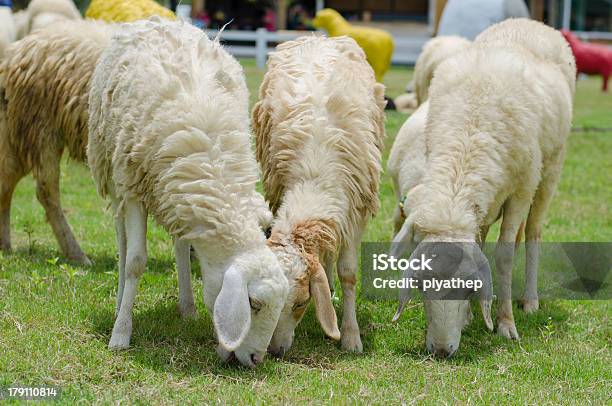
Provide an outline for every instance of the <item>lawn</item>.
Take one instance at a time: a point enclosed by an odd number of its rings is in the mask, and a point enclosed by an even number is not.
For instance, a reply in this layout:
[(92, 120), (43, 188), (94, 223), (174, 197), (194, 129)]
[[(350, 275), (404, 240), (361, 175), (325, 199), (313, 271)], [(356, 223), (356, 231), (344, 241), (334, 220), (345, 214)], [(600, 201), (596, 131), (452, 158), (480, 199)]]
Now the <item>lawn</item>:
[[(324, 338), (311, 307), (297, 330), (294, 345), (282, 360), (269, 358), (255, 370), (221, 363), (216, 357), (212, 323), (202, 303), (199, 280), (196, 284), (199, 316), (196, 320), (182, 321), (177, 310), (178, 293), (170, 238), (152, 223), (149, 229), (149, 261), (136, 302), (131, 350), (113, 353), (106, 350), (113, 324), (117, 279), (114, 228), (111, 214), (97, 194), (89, 172), (83, 165), (65, 162), (62, 174), (62, 199), (69, 221), (83, 247), (95, 264), (90, 268), (75, 267), (63, 261), (42, 210), (35, 197), (32, 178), (25, 179), (18, 187), (13, 207), (13, 255), (0, 255), (0, 385), (52, 385), (62, 388), (61, 402), (138, 403), (325, 403), (462, 403), (531, 404), (535, 403), (608, 404), (612, 401), (612, 311), (611, 301), (544, 301), (539, 312), (529, 317), (515, 308), (516, 323), (522, 340), (513, 343), (488, 332), (478, 316), (464, 334), (459, 352), (449, 360), (431, 359), (424, 350), (425, 322), (421, 304), (412, 303), (398, 324), (390, 324), (396, 303), (358, 301), (358, 313), (365, 353), (358, 355), (342, 352), (337, 344)], [(612, 241), (610, 204), (612, 200), (612, 95), (599, 93), (600, 79), (586, 79), (578, 82), (574, 124), (581, 131), (571, 134), (562, 180), (543, 232), (544, 241)], [(384, 173), (381, 190), (382, 209), (369, 226), (364, 241), (389, 241), (392, 229), (391, 214), (395, 204), (389, 177)], [(386, 77), (389, 96), (399, 95), (412, 74), (408, 68), (394, 68)], [(387, 114), (387, 153), (406, 115), (393, 112)], [(254, 102), (262, 74), (251, 61), (243, 61)]]

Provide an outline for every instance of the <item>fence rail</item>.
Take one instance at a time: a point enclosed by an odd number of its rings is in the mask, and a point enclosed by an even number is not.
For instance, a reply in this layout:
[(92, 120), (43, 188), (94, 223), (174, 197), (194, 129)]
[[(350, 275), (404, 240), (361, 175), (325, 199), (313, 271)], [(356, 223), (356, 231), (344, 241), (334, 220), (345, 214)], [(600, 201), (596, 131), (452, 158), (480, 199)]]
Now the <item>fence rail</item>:
[[(270, 32), (263, 28), (260, 28), (255, 31), (223, 30), (220, 35), (221, 41), (244, 42), (250, 42), (254, 45), (227, 45), (226, 47), (231, 54), (238, 57), (255, 57), (258, 68), (264, 68), (269, 53), (273, 51), (276, 44), (281, 42), (293, 40), (301, 36), (312, 34), (314, 35), (323, 33), (320, 31), (313, 32), (305, 31), (292, 31)], [(414, 64), (419, 54), (424, 43), (427, 41), (428, 37), (421, 35), (413, 37), (409, 37), (395, 38), (395, 51), (392, 59), (392, 63), (399, 64)], [(209, 37), (214, 38), (219, 34), (219, 30), (207, 30)]]
[[(255, 57), (257, 67), (264, 68), (269, 53), (273, 51), (276, 44), (286, 41), (292, 40), (304, 35), (315, 34), (320, 34), (323, 32), (292, 31), (270, 32), (263, 28), (260, 28), (255, 31), (225, 30), (220, 33), (220, 39), (223, 41), (238, 42), (246, 42), (253, 43), (253, 45), (227, 45), (226, 47), (231, 54), (238, 57)], [(395, 48), (392, 60), (392, 64), (404, 64), (413, 65), (418, 57), (425, 42), (431, 37), (426, 33), (417, 33), (413, 36), (399, 37), (394, 37)], [(574, 32), (578, 37), (584, 40), (612, 40), (612, 33), (606, 32)], [(219, 34), (219, 30), (207, 30), (209, 37), (214, 38)]]

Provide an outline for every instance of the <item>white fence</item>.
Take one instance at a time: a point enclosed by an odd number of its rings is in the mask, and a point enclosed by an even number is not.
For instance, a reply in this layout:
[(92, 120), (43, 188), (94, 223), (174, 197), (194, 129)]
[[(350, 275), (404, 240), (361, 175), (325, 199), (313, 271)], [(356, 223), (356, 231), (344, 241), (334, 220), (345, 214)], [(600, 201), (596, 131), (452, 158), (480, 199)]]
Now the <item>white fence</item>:
[[(244, 42), (254, 43), (251, 45), (227, 45), (226, 47), (231, 54), (238, 57), (254, 57), (258, 68), (264, 68), (269, 53), (274, 50), (274, 45), (278, 43), (291, 40), (304, 35), (312, 35), (314, 32), (302, 31), (292, 31), (270, 32), (263, 28), (260, 28), (255, 31), (226, 30), (221, 33), (221, 40), (225, 41)], [(415, 36), (405, 37), (394, 37), (395, 47), (391, 63), (398, 64), (406, 64), (413, 65), (418, 57), (425, 42), (431, 37), (426, 33), (415, 33)], [(574, 32), (577, 36), (584, 40), (595, 40), (599, 39), (612, 40), (612, 33), (602, 32)], [(207, 30), (208, 35), (213, 38), (219, 34), (219, 30)]]
[[(255, 57), (258, 68), (264, 68), (268, 54), (274, 50), (274, 46), (269, 45), (295, 39), (304, 35), (312, 35), (312, 32), (304, 31), (292, 31), (270, 32), (263, 28), (260, 28), (255, 31), (249, 31), (227, 30), (222, 31), (220, 37), (221, 41), (230, 41), (254, 43), (254, 45), (227, 45), (226, 47), (231, 54), (238, 57)], [(392, 63), (399, 64), (414, 64), (420, 52), (423, 45), (429, 37), (420, 35), (422, 36), (395, 38), (395, 50), (392, 59)], [(208, 35), (213, 38), (220, 34), (218, 30), (207, 30)]]

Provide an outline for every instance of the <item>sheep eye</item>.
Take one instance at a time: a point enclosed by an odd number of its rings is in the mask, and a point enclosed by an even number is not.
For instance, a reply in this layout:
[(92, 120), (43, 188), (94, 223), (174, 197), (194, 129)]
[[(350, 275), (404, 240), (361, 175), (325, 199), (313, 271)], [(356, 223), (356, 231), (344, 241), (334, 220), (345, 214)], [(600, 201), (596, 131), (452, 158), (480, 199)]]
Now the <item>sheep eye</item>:
[(296, 303), (293, 307), (293, 309), (294, 311), (300, 309), (301, 309), (307, 306), (309, 302), (309, 299), (305, 301), (300, 303)]
[(251, 309), (257, 314), (261, 309), (263, 306), (263, 304), (259, 301), (250, 297), (249, 296), (249, 301)]

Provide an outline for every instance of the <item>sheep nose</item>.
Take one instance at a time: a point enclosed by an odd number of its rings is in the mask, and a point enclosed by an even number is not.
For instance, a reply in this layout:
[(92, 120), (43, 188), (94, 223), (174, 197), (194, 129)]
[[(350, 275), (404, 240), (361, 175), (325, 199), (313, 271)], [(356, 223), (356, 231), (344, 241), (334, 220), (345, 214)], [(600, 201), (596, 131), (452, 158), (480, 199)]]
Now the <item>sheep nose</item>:
[(254, 365), (256, 365), (262, 362), (264, 357), (257, 354), (253, 353), (252, 355), (251, 353), (251, 360)]
[(270, 352), (275, 356), (281, 358), (279, 357), (283, 357), (286, 351), (285, 347), (281, 346), (276, 349), (271, 349)]
[(447, 358), (453, 355), (455, 351), (452, 345), (451, 345), (447, 348), (445, 347), (437, 348), (433, 351), (435, 355), (441, 358)]

